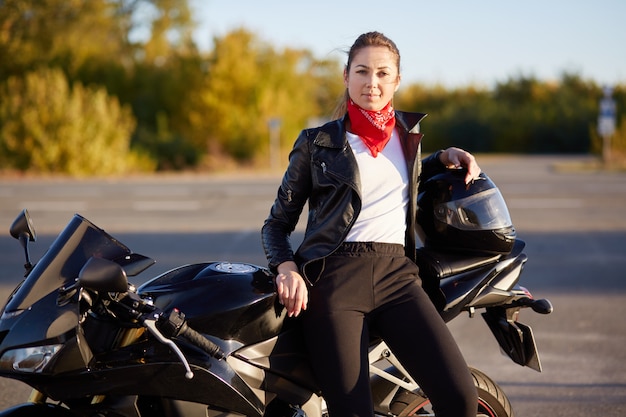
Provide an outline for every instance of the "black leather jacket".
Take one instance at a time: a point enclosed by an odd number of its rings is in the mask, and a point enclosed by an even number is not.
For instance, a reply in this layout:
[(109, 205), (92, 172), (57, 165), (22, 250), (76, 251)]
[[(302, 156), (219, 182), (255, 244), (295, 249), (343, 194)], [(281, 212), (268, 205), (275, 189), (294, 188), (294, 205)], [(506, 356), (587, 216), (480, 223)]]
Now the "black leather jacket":
[[(274, 273), (279, 264), (291, 260), (295, 261), (304, 277), (312, 286), (323, 271), (324, 259), (341, 245), (361, 210), (360, 183), (357, 162), (344, 134), (347, 115), (342, 119), (334, 120), (320, 127), (302, 130), (289, 156), (289, 165), (282, 180), (276, 199), (262, 229), (262, 241), (270, 268)], [(403, 147), (410, 180), (407, 231), (405, 239), (405, 252), (411, 259), (415, 259), (415, 213), (420, 174), (426, 178), (444, 170), (437, 153), (421, 161), (421, 140), (423, 135), (419, 131), (419, 122), (427, 115), (420, 113), (396, 112), (396, 125)], [(309, 205), (308, 222), (303, 240), (295, 254), (290, 243), (290, 236), (296, 226), (307, 200)]]

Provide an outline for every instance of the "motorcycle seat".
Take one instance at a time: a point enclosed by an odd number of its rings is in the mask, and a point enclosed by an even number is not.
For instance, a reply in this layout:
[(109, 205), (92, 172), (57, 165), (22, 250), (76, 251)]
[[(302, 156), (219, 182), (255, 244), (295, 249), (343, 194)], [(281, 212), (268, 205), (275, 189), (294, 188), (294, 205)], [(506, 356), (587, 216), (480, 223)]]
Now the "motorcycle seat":
[(416, 262), (420, 270), (420, 275), (422, 279), (429, 278), (434, 278), (438, 280), (478, 268), (486, 265), (495, 263), (500, 259), (501, 255), (497, 254), (486, 255), (471, 254), (456, 252), (449, 252), (421, 247), (416, 250)]

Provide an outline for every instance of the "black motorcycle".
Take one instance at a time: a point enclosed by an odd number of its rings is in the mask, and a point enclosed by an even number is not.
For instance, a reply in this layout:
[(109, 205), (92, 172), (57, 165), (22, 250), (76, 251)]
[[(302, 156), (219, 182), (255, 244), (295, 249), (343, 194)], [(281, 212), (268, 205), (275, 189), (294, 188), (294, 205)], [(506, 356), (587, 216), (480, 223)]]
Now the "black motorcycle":
[[(22, 211), (9, 230), (24, 246), (26, 277), (10, 296), (0, 316), (0, 376), (20, 380), (34, 388), (29, 401), (0, 412), (0, 416), (122, 416), (126, 417), (267, 416), (299, 416), (320, 417), (327, 415), (324, 400), (314, 381), (306, 355), (298, 319), (288, 317), (277, 300), (271, 272), (267, 268), (245, 263), (211, 262), (179, 266), (135, 288), (126, 278), (140, 274), (155, 261), (136, 253), (77, 213), (36, 264), (31, 263), (28, 246), (36, 237), (27, 210)], [(519, 364), (541, 371), (532, 330), (516, 320), (521, 309), (527, 307), (545, 315), (553, 310), (548, 300), (534, 300), (527, 290), (517, 285), (526, 257), (522, 240), (514, 239), (503, 253), (439, 249), (437, 242), (430, 242), (416, 252), (425, 288), (447, 322), (464, 311), (473, 315), (476, 309), (484, 309), (483, 316), (504, 352)], [(428, 399), (382, 340), (373, 338), (369, 355), (374, 409), (378, 416), (434, 416)], [(484, 373), (471, 369), (479, 396), (479, 416), (513, 417), (510, 402), (500, 387)]]

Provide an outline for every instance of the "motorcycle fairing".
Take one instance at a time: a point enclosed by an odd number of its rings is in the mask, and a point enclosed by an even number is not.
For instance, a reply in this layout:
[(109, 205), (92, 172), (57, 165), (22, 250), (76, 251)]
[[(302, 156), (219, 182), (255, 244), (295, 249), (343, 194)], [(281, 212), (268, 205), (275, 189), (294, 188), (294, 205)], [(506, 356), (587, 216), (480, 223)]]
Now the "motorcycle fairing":
[[(7, 351), (21, 348), (62, 344), (62, 348), (39, 372), (46, 374), (59, 373), (80, 369), (86, 369), (93, 355), (84, 337), (83, 331), (79, 324), (78, 303), (67, 303), (61, 306), (57, 304), (58, 297), (57, 293), (52, 292), (33, 304), (33, 308), (25, 311), (21, 314), (0, 320), (0, 356), (4, 355)], [(31, 373), (22, 374), (18, 371), (8, 371), (1, 370), (0, 375), (8, 376), (12, 378), (21, 379), (27, 378)]]
[[(59, 289), (73, 285), (86, 261), (92, 257), (114, 260), (134, 270), (144, 269), (154, 262), (150, 259), (139, 255), (135, 256), (127, 247), (83, 217), (76, 213), (25, 279), (11, 295), (3, 310), (0, 320), (0, 356), (11, 349), (17, 349), (25, 347), (44, 346), (56, 343), (66, 344), (63, 348), (42, 371), (48, 373), (52, 372), (56, 373), (85, 368), (92, 357), (92, 353), (84, 338), (80, 323), (79, 302), (70, 301), (71, 294), (64, 299)], [(77, 348), (79, 355), (71, 355)]]
[(58, 405), (45, 403), (23, 403), (0, 412), (0, 417), (30, 417), (34, 416), (51, 417), (75, 417), (75, 414), (69, 410)]
[[(419, 268), (422, 285), (446, 322), (450, 321), (468, 306), (467, 302), (473, 299), (480, 293), (489, 293), (491, 289), (487, 286), (505, 279), (510, 280), (511, 272), (526, 262), (527, 256), (522, 253), (525, 243), (518, 239), (515, 243), (513, 250), (508, 255), (477, 255), (470, 257), (465, 254), (453, 251), (446, 251), (423, 248), (416, 249), (416, 261)], [(516, 282), (519, 272), (510, 281)], [(473, 307), (482, 307), (477, 305)]]
[(37, 263), (22, 284), (11, 296), (3, 311), (3, 314), (24, 310), (33, 305), (39, 299), (62, 287), (74, 283), (81, 269), (89, 258), (96, 257), (112, 260), (131, 254), (130, 249), (80, 215), (75, 214), (68, 224)]
[[(69, 401), (95, 395), (116, 396), (142, 395), (168, 398), (205, 404), (218, 409), (230, 410), (249, 416), (262, 416), (265, 406), (247, 385), (225, 360), (218, 360), (213, 357), (187, 354), (194, 377), (190, 380), (185, 377), (185, 369), (166, 346), (139, 343), (105, 355), (96, 355), (90, 368), (76, 372), (70, 372), (54, 375), (28, 375), (27, 383), (50, 398), (57, 401)], [(143, 350), (144, 354), (141, 359), (138, 353)], [(197, 390), (198, 385), (205, 389)]]
[[(297, 319), (287, 319), (293, 323), (288, 329), (282, 332), (278, 336), (253, 345), (245, 346), (235, 352), (231, 355), (264, 371), (263, 375), (264, 379), (259, 385), (272, 392), (281, 393), (280, 386), (290, 383), (294, 383), (298, 386), (305, 387), (309, 397), (311, 392), (320, 393), (319, 388), (316, 384), (304, 344), (304, 339), (301, 327), (297, 323)], [(302, 403), (307, 398), (299, 398), (295, 403)]]

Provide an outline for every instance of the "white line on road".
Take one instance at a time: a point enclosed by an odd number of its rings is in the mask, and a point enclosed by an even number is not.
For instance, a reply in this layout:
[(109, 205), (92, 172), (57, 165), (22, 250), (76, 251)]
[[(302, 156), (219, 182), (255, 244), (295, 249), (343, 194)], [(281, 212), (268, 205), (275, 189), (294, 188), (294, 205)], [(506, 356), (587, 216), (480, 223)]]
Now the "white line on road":
[(133, 210), (138, 211), (146, 211), (144, 212), (152, 211), (156, 212), (163, 211), (196, 211), (201, 209), (201, 205), (199, 201), (136, 201), (138, 202), (133, 202), (132, 206)]
[(44, 211), (63, 212), (68, 211), (72, 212), (79, 211), (85, 211), (87, 207), (86, 202), (82, 201), (26, 201), (20, 203), (20, 207), (25, 208), (32, 211)]

